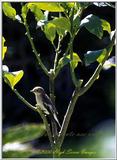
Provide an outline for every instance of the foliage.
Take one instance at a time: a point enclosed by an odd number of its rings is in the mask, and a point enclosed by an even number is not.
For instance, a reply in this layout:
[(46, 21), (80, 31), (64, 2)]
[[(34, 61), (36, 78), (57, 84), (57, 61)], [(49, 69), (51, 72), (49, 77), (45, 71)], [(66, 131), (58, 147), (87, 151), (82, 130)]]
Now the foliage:
[(17, 142), (17, 141), (22, 143), (33, 140), (34, 139), (41, 137), (45, 132), (45, 126), (42, 124), (39, 125), (35, 124), (28, 124), (26, 125), (19, 125), (8, 128), (3, 134), (3, 144), (13, 142)]

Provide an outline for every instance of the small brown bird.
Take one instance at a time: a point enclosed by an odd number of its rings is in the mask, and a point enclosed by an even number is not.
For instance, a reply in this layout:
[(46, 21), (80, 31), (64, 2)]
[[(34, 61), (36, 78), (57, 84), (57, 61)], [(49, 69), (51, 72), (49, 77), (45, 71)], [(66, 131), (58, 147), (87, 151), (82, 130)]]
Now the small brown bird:
[(35, 94), (36, 102), (36, 103), (45, 114), (48, 115), (52, 116), (52, 119), (54, 119), (60, 127), (61, 127), (57, 117), (57, 111), (51, 100), (45, 92), (43, 88), (39, 86), (35, 87), (29, 92), (31, 92)]

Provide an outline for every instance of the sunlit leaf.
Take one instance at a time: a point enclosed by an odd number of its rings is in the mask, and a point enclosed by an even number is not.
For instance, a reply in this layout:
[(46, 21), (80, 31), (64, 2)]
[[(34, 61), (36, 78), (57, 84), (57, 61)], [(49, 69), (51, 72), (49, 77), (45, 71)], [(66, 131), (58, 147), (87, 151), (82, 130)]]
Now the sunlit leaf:
[(79, 61), (80, 63), (81, 61), (81, 60), (77, 53), (73, 53), (73, 58), (72, 62), (70, 59), (70, 55), (68, 55), (64, 57), (60, 58), (60, 61), (59, 59), (58, 64), (56, 70), (57, 73), (66, 65), (69, 63), (70, 63), (73, 70), (77, 67)]
[(52, 23), (47, 23), (44, 27), (44, 32), (47, 38), (48, 39), (53, 43), (54, 40), (56, 35), (56, 26)]
[(107, 31), (109, 34), (111, 32), (111, 28), (109, 22), (108, 22), (105, 20), (101, 19), (102, 25), (103, 30)]
[(14, 20), (15, 20), (16, 12), (16, 11), (11, 5), (9, 2), (3, 2), (3, 6), (2, 4), (4, 14), (8, 17)]
[(44, 14), (43, 13), (40, 9), (39, 5), (36, 3), (28, 3), (27, 5), (28, 9), (32, 10), (30, 11), (34, 13), (35, 17), (35, 18), (37, 21), (42, 20), (45, 18)]
[(96, 62), (94, 61), (99, 61), (97, 62), (101, 63), (104, 57), (104, 56), (106, 53), (107, 52), (106, 49), (100, 49), (102, 50), (88, 51), (84, 56), (85, 64), (86, 66), (91, 65), (89, 64)]
[(53, 24), (56, 26), (57, 33), (60, 35), (64, 35), (65, 32), (70, 32), (70, 26), (71, 28), (70, 22), (67, 18), (63, 17), (59, 17), (61, 18), (56, 18), (53, 20), (49, 22)]
[(41, 124), (40, 125), (36, 124), (27, 124), (23, 125), (19, 125), (12, 127), (8, 128), (3, 135), (3, 144), (10, 142), (16, 142), (18, 141), (22, 143), (33, 140), (34, 139), (42, 136), (45, 132), (45, 125)]
[(29, 8), (28, 10), (27, 4), (26, 4), (22, 6), (22, 14), (21, 14), (25, 22), (27, 15), (28, 12)]
[(24, 73), (23, 70), (19, 70), (21, 71), (11, 72), (5, 72), (3, 76), (5, 80), (5, 82), (9, 84), (11, 86), (12, 90), (16, 84), (20, 81), (23, 76)]
[(44, 32), (47, 38), (53, 43), (54, 40), (56, 36), (56, 31), (60, 36), (64, 36), (66, 32), (70, 32), (70, 23), (68, 19), (64, 17), (59, 17), (61, 18), (56, 18), (48, 22), (44, 27)]
[(103, 63), (101, 62), (104, 60), (106, 53), (107, 55), (107, 51), (108, 50), (104, 49), (100, 56), (97, 58), (97, 60), (99, 63)]
[(6, 41), (4, 37), (2, 37), (2, 61), (4, 59), (6, 51), (7, 51), (7, 47), (5, 46), (4, 45), (5, 41)]
[[(78, 62), (82, 62), (80, 58), (77, 53), (73, 53), (73, 60), (70, 62), (71, 64), (72, 69), (75, 69), (77, 67), (78, 63)], [(67, 58), (70, 59), (70, 55), (68, 55)]]
[(37, 2), (33, 3), (29, 3), (32, 4), (37, 5), (40, 9), (44, 10), (48, 10), (50, 12), (64, 12), (64, 8), (61, 6), (60, 5), (60, 4), (56, 2), (57, 3), (52, 2), (51, 4), (51, 2), (47, 3), (49, 2), (44, 2), (40, 3), (39, 1), (39, 3)]

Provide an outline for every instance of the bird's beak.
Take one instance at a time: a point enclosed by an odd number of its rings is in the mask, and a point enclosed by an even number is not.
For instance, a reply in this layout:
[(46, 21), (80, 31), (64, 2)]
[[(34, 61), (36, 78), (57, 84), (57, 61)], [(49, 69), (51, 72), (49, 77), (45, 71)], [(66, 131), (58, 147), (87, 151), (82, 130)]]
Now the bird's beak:
[(32, 90), (30, 90), (31, 93), (35, 93), (34, 92), (33, 88)]

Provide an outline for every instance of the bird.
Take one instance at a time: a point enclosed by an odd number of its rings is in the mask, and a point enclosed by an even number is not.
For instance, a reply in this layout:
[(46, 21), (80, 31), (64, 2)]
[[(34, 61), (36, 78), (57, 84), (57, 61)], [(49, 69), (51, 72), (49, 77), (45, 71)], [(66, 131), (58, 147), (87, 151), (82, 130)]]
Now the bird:
[(57, 117), (58, 112), (57, 111), (54, 105), (49, 97), (46, 93), (44, 89), (42, 87), (38, 86), (35, 87), (31, 90), (29, 91), (35, 94), (36, 104), (36, 106), (40, 106), (39, 107), (44, 114), (49, 116), (56, 121), (60, 128), (61, 126)]

